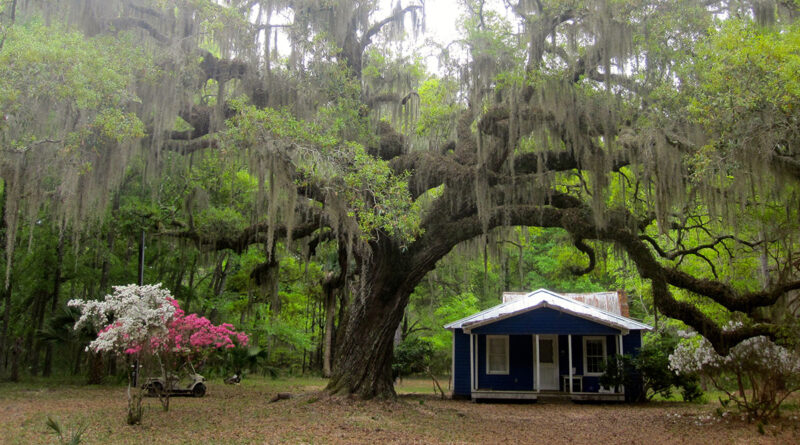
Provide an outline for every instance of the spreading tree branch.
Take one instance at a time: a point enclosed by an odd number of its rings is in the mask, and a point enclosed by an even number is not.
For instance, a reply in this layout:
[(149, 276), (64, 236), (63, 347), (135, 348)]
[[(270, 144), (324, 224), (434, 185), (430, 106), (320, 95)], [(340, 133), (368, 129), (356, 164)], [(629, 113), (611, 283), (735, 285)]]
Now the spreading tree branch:
[(589, 263), (587, 267), (582, 269), (573, 267), (570, 271), (575, 275), (584, 275), (590, 272), (595, 269), (596, 263), (596, 255), (593, 248), (587, 244), (585, 242), (583, 239), (578, 239), (574, 241), (574, 245), (577, 249), (586, 254), (589, 260)]

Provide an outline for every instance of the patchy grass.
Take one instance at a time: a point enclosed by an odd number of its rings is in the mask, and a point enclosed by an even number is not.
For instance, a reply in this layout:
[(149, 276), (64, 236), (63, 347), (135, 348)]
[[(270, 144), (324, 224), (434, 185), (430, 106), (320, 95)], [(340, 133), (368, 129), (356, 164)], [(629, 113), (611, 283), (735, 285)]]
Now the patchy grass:
[[(428, 377), (412, 377), (399, 380), (396, 382), (395, 389), (398, 395), (409, 394), (437, 394), (434, 389), (434, 384), (432, 379)], [(445, 391), (447, 391), (448, 377), (437, 377), (439, 383)]]
[[(645, 405), (577, 405), (569, 403), (509, 404), (477, 404), (466, 401), (441, 400), (434, 396), (430, 379), (406, 379), (398, 385), (399, 398), (395, 401), (364, 401), (328, 396), (321, 392), (326, 381), (316, 378), (266, 379), (250, 377), (237, 386), (227, 386), (218, 381), (209, 382), (208, 395), (202, 399), (174, 398), (165, 414), (156, 399), (146, 399), (143, 425), (132, 427), (125, 424), (125, 388), (121, 386), (81, 386), (64, 382), (58, 385), (28, 383), (20, 385), (0, 384), (0, 442), (12, 444), (53, 443), (54, 437), (46, 425), (47, 416), (57, 418), (64, 427), (88, 424), (83, 443), (147, 444), (154, 443), (218, 443), (235, 444), (258, 443), (493, 443), (510, 442), (579, 443), (712, 443), (736, 444), (800, 443), (800, 424), (793, 409), (780, 419), (762, 427), (763, 435), (756, 426), (728, 416), (723, 418), (714, 415), (715, 404), (653, 403)], [(276, 392), (292, 392), (296, 397), (274, 403), (268, 401)]]

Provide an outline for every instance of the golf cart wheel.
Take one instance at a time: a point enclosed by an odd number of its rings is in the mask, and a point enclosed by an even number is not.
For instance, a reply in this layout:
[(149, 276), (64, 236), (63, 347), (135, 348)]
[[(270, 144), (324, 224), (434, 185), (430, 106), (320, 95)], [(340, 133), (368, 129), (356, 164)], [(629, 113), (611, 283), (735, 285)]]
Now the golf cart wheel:
[(163, 391), (163, 386), (161, 382), (155, 381), (156, 382), (151, 382), (147, 384), (147, 388), (148, 394), (153, 395), (157, 395), (162, 393)]
[(195, 397), (202, 397), (205, 395), (206, 391), (206, 386), (202, 383), (197, 383), (192, 389), (192, 395)]

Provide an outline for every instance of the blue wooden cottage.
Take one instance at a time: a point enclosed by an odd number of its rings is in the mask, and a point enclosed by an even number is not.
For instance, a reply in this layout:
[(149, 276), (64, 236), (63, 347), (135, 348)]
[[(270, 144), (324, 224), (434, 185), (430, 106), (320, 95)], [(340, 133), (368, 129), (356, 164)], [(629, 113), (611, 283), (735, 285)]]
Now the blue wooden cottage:
[[(445, 326), (454, 335), (452, 373), (454, 398), (489, 399), (525, 399), (536, 400), (544, 394), (561, 394), (574, 400), (592, 400), (619, 401), (625, 400), (625, 388), (602, 388), (599, 381), (606, 358), (618, 353), (636, 355), (642, 343), (642, 331), (653, 330), (650, 326), (628, 318), (627, 299), (623, 292), (606, 292), (590, 294), (561, 294), (543, 289), (528, 293), (506, 293), (502, 304), (451, 323)], [(639, 388), (628, 388), (629, 395)]]

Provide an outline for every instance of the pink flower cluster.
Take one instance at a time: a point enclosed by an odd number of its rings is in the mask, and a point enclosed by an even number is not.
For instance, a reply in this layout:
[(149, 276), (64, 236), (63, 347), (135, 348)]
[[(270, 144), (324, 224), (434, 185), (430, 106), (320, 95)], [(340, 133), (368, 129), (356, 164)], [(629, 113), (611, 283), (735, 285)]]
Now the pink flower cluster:
[(168, 335), (166, 347), (175, 352), (191, 353), (209, 349), (232, 348), (237, 344), (246, 345), (249, 339), (245, 333), (235, 331), (233, 325), (226, 323), (216, 326), (211, 323), (207, 318), (193, 314), (186, 315), (175, 299), (169, 299), (170, 303), (175, 309), (175, 313), (168, 325)]

